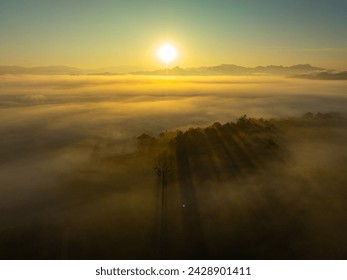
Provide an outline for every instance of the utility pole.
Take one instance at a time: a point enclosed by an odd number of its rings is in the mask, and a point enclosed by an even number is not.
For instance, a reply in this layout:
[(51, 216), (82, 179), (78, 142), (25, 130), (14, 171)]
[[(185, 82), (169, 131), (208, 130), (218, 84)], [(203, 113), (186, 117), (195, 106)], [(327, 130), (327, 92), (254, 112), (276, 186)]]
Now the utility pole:
[(161, 180), (161, 222), (160, 243), (160, 251), (161, 259), (165, 259), (166, 257), (166, 242), (167, 220), (167, 205), (166, 201), (167, 193), (167, 185), (168, 175), (170, 171), (170, 166), (167, 161), (165, 161), (161, 163), (155, 168), (157, 175)]

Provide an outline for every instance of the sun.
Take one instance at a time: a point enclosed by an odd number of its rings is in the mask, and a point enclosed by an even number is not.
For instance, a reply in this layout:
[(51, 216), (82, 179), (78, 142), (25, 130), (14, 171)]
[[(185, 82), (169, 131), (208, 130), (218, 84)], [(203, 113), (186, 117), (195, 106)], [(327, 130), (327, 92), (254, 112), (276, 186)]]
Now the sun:
[(177, 52), (175, 47), (170, 44), (166, 43), (159, 48), (157, 53), (160, 60), (166, 63), (166, 65), (175, 60), (177, 56)]

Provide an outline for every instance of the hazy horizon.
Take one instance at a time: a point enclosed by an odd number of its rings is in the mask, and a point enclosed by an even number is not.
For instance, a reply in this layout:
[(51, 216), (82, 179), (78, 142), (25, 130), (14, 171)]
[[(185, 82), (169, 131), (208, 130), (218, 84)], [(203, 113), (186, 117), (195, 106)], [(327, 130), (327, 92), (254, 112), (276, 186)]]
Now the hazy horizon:
[[(64, 64), (21, 64), (23, 65), (15, 64), (7, 64), (9, 65), (2, 64), (0, 67), (22, 67), (26, 68), (51, 67), (65, 67), (74, 68), (82, 70), (92, 71), (97, 70), (115, 70), (119, 69), (119, 71), (124, 73), (129, 74), (134, 71), (150, 71), (155, 70), (164, 69), (167, 67), (164, 65), (153, 66), (145, 65), (116, 65), (118, 64), (110, 65), (105, 65), (92, 68), (79, 67), (78, 65)], [(222, 62), (217, 64), (201, 65), (192, 65), (184, 67), (180, 65), (173, 63), (173, 65), (169, 65), (168, 68), (172, 69), (176, 67), (188, 69), (193, 68), (212, 67), (224, 65), (233, 65), (248, 68), (265, 67), (274, 66), (285, 67), (289, 67), (299, 65), (308, 65), (321, 68), (328, 70), (336, 70), (338, 71), (347, 69), (347, 67), (342, 69), (333, 69), (333, 67), (324, 67), (320, 65), (316, 65), (312, 63), (306, 62), (299, 63), (295, 64), (282, 64), (284, 63), (276, 64), (266, 63), (261, 65), (257, 64), (238, 64), (231, 62)]]
[(286, 65), (259, 65), (252, 67), (241, 65), (223, 63), (219, 65), (203, 65), (192, 67), (183, 68), (179, 66), (171, 66), (155, 68), (147, 67), (139, 67), (133, 66), (129, 67), (125, 66), (112, 66), (93, 69), (86, 69), (65, 65), (45, 65), (28, 67), (20, 65), (0, 65), (0, 75), (5, 75), (9, 74), (16, 75), (97, 75), (103, 76), (112, 75), (136, 75), (175, 76), (259, 76), (263, 75), (270, 76), (274, 76), (291, 77), (295, 75), (305, 74), (310, 75), (315, 75), (321, 72), (334, 73), (343, 73), (347, 71), (340, 71), (336, 69), (319, 67), (319, 65), (304, 64)]

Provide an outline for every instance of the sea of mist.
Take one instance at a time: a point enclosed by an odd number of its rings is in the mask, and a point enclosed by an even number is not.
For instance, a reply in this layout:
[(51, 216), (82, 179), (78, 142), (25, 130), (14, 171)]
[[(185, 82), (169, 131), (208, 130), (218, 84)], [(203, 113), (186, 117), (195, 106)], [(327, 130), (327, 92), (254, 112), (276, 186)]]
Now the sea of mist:
[[(42, 236), (31, 228), (36, 227), (49, 234), (54, 231), (58, 236), (55, 240), (60, 247), (60, 235), (66, 238), (66, 227), (71, 227), (69, 240), (80, 240), (74, 243), (79, 254), (72, 256), (62, 249), (58, 254), (37, 255), (41, 258), (85, 258), (112, 258), (112, 254), (94, 253), (90, 254), (77, 246), (84, 246), (79, 235), (83, 228), (87, 234), (82, 239), (99, 244), (101, 248), (105, 248), (100, 239), (112, 240), (109, 233), (115, 234), (121, 243), (136, 239), (138, 231), (142, 233), (136, 246), (122, 250), (113, 257), (126, 258), (155, 258), (159, 256), (142, 253), (151, 248), (147, 240), (155, 240), (155, 229), (147, 224), (156, 219), (157, 212), (156, 191), (151, 188), (156, 179), (151, 166), (143, 168), (143, 163), (127, 157), (123, 165), (118, 158), (114, 164), (90, 162), (96, 147), (103, 147), (104, 152), (117, 156), (126, 156), (136, 152), (138, 135), (145, 134), (155, 136), (164, 131), (186, 130), (192, 127), (206, 127), (216, 122), (224, 123), (237, 120), (241, 116), (279, 120), (299, 117), (307, 112), (318, 113), (338, 112), (342, 118), (347, 116), (347, 81), (318, 81), (273, 77), (154, 77), (132, 76), (51, 76), (1, 75), (0, 81), (0, 211), (0, 248), (5, 246), (7, 235), (13, 235), (14, 243), (30, 236), (42, 246)], [(290, 206), (298, 203), (302, 206), (289, 218), (299, 224), (312, 225), (300, 227), (306, 237), (313, 230), (320, 231), (316, 237), (324, 252), (318, 250), (314, 241), (306, 247), (315, 253), (318, 258), (342, 258), (336, 251), (337, 245), (320, 242), (325, 238), (338, 240), (344, 249), (343, 236), (346, 230), (338, 232), (339, 225), (345, 217), (344, 195), (341, 187), (346, 181), (342, 166), (347, 158), (345, 125), (327, 125), (323, 122), (314, 128), (281, 123), (281, 127), (288, 130), (288, 159), (284, 165), (270, 164), (268, 175), (252, 175), (231, 184), (236, 188), (231, 190), (228, 182), (218, 182), (218, 189), (211, 191), (217, 184), (212, 179), (202, 184), (210, 191), (198, 193), (200, 215), (216, 215), (223, 221), (229, 217), (245, 217), (239, 225), (250, 228), (247, 212), (268, 207), (265, 202), (281, 197), (287, 198), (278, 203), (280, 210), (291, 212)], [(228, 228), (221, 232), (215, 232), (208, 219), (201, 227), (206, 238), (233, 236), (237, 238), (244, 233)], [(302, 246), (300, 238), (294, 242), (293, 256), (307, 256), (298, 252)], [(218, 257), (219, 244), (210, 244), (210, 257)], [(22, 258), (32, 258), (33, 248), (24, 251)], [(335, 212), (308, 211), (305, 207), (317, 209), (321, 207)], [(2, 258), (17, 258), (21, 256), (14, 254), (4, 254)], [(130, 224), (122, 215), (127, 208), (127, 216), (134, 221)], [(263, 258), (260, 252), (248, 252), (252, 256)], [(172, 252), (173, 257), (182, 258), (182, 252)], [(269, 224), (278, 229), (278, 222), (271, 220)], [(183, 221), (177, 221), (177, 232), (184, 231), (179, 226)], [(274, 253), (265, 249), (269, 256), (276, 257)], [(269, 184), (273, 190), (271, 196), (267, 188)], [(322, 220), (333, 232), (321, 225)], [(273, 218), (271, 211), (266, 210), (267, 215)], [(329, 187), (332, 191), (328, 193), (324, 187)], [(296, 213), (303, 219), (296, 220)], [(270, 233), (271, 229), (267, 228), (263, 232)], [(221, 208), (212, 208), (217, 203)], [(253, 238), (253, 234), (248, 232), (249, 238)], [(82, 229), (77, 230), (71, 223)], [(220, 215), (223, 206), (226, 210)], [(302, 195), (306, 192), (308, 200)]]

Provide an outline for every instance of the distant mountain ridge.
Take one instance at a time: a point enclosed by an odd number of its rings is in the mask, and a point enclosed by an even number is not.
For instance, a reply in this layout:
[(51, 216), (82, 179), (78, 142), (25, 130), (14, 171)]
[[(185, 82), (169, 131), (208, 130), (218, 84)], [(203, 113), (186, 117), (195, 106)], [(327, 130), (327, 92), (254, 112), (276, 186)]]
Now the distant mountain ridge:
[(185, 68), (176, 67), (169, 69), (163, 69), (152, 71), (143, 71), (133, 72), (130, 74), (139, 75), (164, 75), (193, 76), (210, 76), (231, 75), (235, 76), (242, 75), (285, 75), (306, 74), (322, 72), (328, 70), (323, 68), (311, 66), (310, 64), (302, 64), (290, 66), (277, 66), (271, 65), (267, 66), (247, 67), (240, 66), (231, 64), (220, 64), (222, 65), (207, 67), (201, 67)]
[(296, 75), (291, 76), (291, 77), (296, 78), (308, 79), (315, 80), (347, 80), (347, 71), (343, 71), (345, 72), (339, 72), (335, 73), (329, 72), (322, 72), (314, 74), (310, 74)]
[[(222, 64), (216, 66), (200, 67), (182, 68), (177, 66), (170, 69), (162, 69), (151, 71), (139, 71), (127, 73), (134, 75), (163, 75), (186, 76), (216, 76), (229, 75), (233, 76), (246, 75), (279, 75), (283, 76), (292, 75), (316, 74), (327, 71), (327, 69), (312, 66), (309, 64), (301, 64), (290, 66), (277, 66), (271, 65), (267, 66), (247, 67), (230, 64)], [(120, 75), (119, 73), (98, 69), (100, 70), (86, 70), (73, 67), (61, 66), (21, 67), (23, 66), (0, 66), (0, 75), (9, 74), (20, 74), (43, 75)]]

